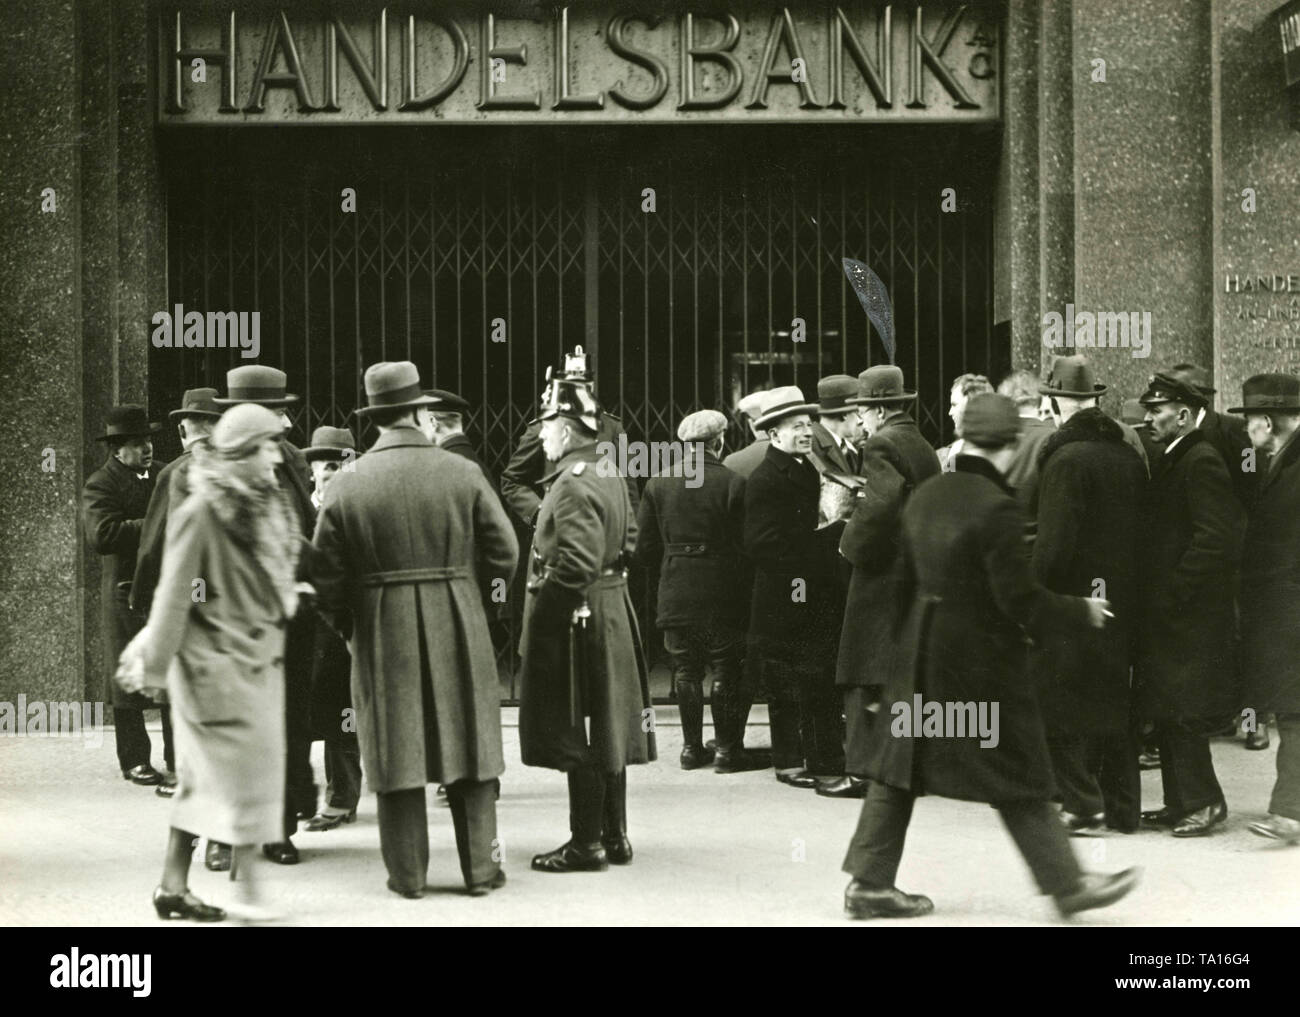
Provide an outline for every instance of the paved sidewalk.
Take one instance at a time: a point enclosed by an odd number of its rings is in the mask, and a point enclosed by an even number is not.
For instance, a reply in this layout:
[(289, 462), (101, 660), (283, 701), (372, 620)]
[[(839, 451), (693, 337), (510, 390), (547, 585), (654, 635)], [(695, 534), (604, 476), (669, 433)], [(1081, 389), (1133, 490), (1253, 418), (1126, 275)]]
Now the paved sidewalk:
[[(303, 863), (293, 868), (260, 863), (269, 899), (291, 925), (839, 925), (864, 929), (884, 925), (1006, 925), (1059, 924), (1049, 901), (1039, 896), (995, 813), (989, 807), (929, 798), (918, 802), (899, 879), (902, 889), (929, 894), (936, 903), (934, 915), (908, 922), (847, 923), (841, 916), (843, 852), (858, 815), (858, 802), (829, 800), (776, 784), (769, 771), (719, 777), (710, 770), (682, 772), (675, 761), (682, 744), (673, 709), (659, 708), (660, 762), (629, 771), (629, 824), (636, 862), (603, 874), (546, 875), (529, 870), (529, 857), (567, 839), (567, 810), (564, 775), (521, 766), (513, 710), (504, 711), (507, 762), (498, 814), (510, 884), (488, 897), (474, 900), (462, 894), (449, 814), (429, 788), (431, 837), (430, 894), (408, 902), (387, 891), (378, 845), (374, 795), (364, 797), (357, 823), (328, 833), (298, 833)], [(110, 729), (96, 749), (73, 737), (0, 737), (0, 925), (158, 925), (148, 900), (160, 877), (169, 803), (119, 778)], [(1264, 813), (1274, 773), (1274, 750), (1249, 753), (1238, 739), (1215, 741), (1214, 756), (1231, 812), (1226, 830), (1208, 839), (1177, 841), (1159, 832), (1074, 841), (1087, 868), (1111, 870), (1137, 864), (1146, 868), (1144, 883), (1128, 900), (1080, 919), (1087, 925), (1283, 925), (1300, 923), (1300, 851), (1251, 836), (1245, 823)], [(205, 870), (197, 853), (190, 887), (212, 904), (230, 901), (228, 880)], [(1145, 803), (1159, 805), (1159, 772), (1144, 774)], [(766, 726), (750, 725), (749, 744), (766, 744)], [(154, 723), (155, 764), (161, 763), (161, 737)], [(324, 777), (317, 743), (315, 757), (318, 780)]]

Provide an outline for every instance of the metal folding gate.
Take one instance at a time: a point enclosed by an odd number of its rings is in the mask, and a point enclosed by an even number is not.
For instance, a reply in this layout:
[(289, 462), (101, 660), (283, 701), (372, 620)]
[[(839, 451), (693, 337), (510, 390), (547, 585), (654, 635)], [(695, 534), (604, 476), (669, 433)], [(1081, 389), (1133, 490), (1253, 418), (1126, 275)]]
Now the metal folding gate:
[[(261, 311), (261, 362), (282, 366), (302, 401), (294, 437), (302, 443), (319, 424), (355, 425), (365, 365), (381, 359), (412, 359), (429, 385), (458, 391), (474, 405), (467, 429), (492, 470), (499, 472), (535, 406), (545, 370), (578, 342), (593, 352), (599, 399), (622, 418), (632, 439), (667, 440), (684, 414), (705, 405), (730, 410), (738, 395), (760, 385), (798, 383), (810, 394), (821, 374), (860, 371), (885, 356), (840, 269), (844, 255), (867, 261), (892, 291), (897, 329), (897, 361), (920, 392), (917, 410), (922, 430), (934, 442), (945, 435), (948, 384), (956, 373), (1005, 368), (1009, 352), (993, 340), (991, 254), (996, 133), (959, 128), (729, 127), (318, 129), (189, 131), (163, 139), (168, 183), (169, 295), (188, 310)], [(149, 386), (155, 409), (175, 406), (184, 387), (224, 383), (224, 370), (243, 360), (230, 350), (155, 350)], [(643, 622), (651, 623), (651, 591), (635, 583)], [(956, 211), (943, 212), (944, 188), (952, 188)], [(737, 422), (731, 444), (747, 439)]]

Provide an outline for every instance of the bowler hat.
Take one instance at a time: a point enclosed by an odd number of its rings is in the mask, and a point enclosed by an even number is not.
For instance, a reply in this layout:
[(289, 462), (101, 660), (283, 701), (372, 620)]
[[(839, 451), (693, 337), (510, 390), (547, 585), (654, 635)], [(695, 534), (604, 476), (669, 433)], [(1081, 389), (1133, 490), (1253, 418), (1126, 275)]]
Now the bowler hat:
[(875, 365), (860, 373), (857, 380), (857, 395), (846, 400), (853, 405), (872, 405), (898, 403), (916, 398), (917, 393), (905, 390), (902, 368), (892, 365)]
[(355, 442), (352, 434), (348, 429), (329, 426), (320, 426), (313, 431), (310, 445), (302, 450), (305, 458), (308, 462), (320, 459), (327, 459), (331, 460), (348, 458), (346, 453), (350, 451), (355, 453)]
[(1190, 407), (1199, 408), (1206, 405), (1207, 401), (1192, 385), (1162, 372), (1158, 372), (1150, 377), (1147, 390), (1138, 400), (1144, 407), (1169, 402), (1180, 402)]
[(1218, 391), (1211, 385), (1208, 370), (1195, 364), (1185, 363), (1175, 365), (1163, 373), (1189, 384), (1208, 400)]
[(840, 415), (856, 411), (856, 406), (847, 400), (857, 395), (858, 389), (857, 379), (847, 374), (836, 374), (819, 379), (817, 386), (820, 415)]
[(727, 425), (726, 417), (717, 410), (705, 409), (687, 415), (682, 421), (677, 430), (677, 438), (684, 442), (710, 441), (725, 432)]
[(1300, 412), (1300, 377), (1283, 373), (1253, 375), (1243, 383), (1242, 406), (1229, 408), (1228, 412), (1236, 414), (1273, 411)]
[(180, 408), (169, 412), (168, 417), (173, 420), (183, 419), (189, 417), (218, 418), (222, 415), (223, 407), (216, 403), (217, 389), (208, 387), (185, 390)]
[(789, 416), (801, 414), (807, 414), (813, 417), (820, 415), (818, 405), (806, 401), (800, 388), (796, 386), (782, 386), (762, 393), (763, 398), (760, 404), (760, 415), (753, 425), (756, 430), (763, 431)]
[(593, 433), (599, 429), (600, 409), (588, 386), (580, 381), (563, 378), (553, 378), (545, 395), (541, 411), (537, 419), (543, 421), (561, 416), (579, 421)]
[(999, 448), (1011, 443), (1020, 432), (1021, 420), (1014, 402), (1007, 397), (996, 393), (987, 392), (972, 395), (966, 405), (962, 419), (962, 440), (981, 448)]
[[(1047, 380), (1041, 389), (1041, 394), (1077, 398), (1099, 397), (1107, 391), (1107, 386), (1095, 382), (1091, 366), (1083, 356), (1078, 355), (1057, 356), (1054, 360)], [(963, 432), (966, 425), (963, 419)]]
[(220, 406), (231, 406), (244, 403), (253, 403), (270, 408), (282, 408), (298, 401), (298, 395), (287, 394), (287, 376), (284, 372), (272, 367), (261, 365), (247, 365), (230, 369), (226, 375), (227, 398), (214, 398), (213, 402)]
[(226, 456), (231, 456), (247, 450), (257, 442), (270, 438), (280, 438), (284, 432), (280, 417), (265, 406), (255, 403), (241, 403), (223, 414), (214, 428), (209, 440), (209, 446), (213, 451)]
[(161, 424), (148, 422), (146, 408), (136, 404), (126, 404), (111, 407), (104, 416), (105, 429), (103, 434), (95, 436), (95, 440), (100, 441), (124, 440), (130, 438), (147, 436), (160, 430)]
[(435, 388), (424, 390), (424, 394), (437, 401), (430, 406), (435, 411), (455, 412), (465, 414), (469, 413), (472, 407), (470, 403), (458, 395), (452, 392)]
[(368, 402), (367, 406), (357, 408), (354, 412), (359, 416), (365, 416), (375, 412), (393, 409), (413, 409), (434, 404), (437, 400), (421, 392), (418, 368), (410, 361), (380, 362), (367, 367), (364, 376), (364, 387)]

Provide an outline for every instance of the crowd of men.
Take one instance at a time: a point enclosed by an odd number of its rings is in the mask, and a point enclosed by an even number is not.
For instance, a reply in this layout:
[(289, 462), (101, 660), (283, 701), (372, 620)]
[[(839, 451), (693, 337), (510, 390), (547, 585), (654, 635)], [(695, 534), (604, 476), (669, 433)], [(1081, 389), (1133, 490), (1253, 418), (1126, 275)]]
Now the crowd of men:
[[(495, 814), (502, 770), (498, 672), (504, 604), (525, 545), (528, 561), (519, 675), (522, 762), (567, 773), (571, 837), (531, 863), (538, 872), (596, 871), (633, 861), (626, 814), (627, 767), (657, 758), (646, 658), (626, 584), (629, 567), (657, 573), (656, 619), (671, 666), (683, 737), (680, 766), (725, 774), (769, 768), (783, 785), (863, 802), (845, 864), (850, 917), (923, 915), (932, 903), (893, 885), (915, 797), (929, 794), (991, 803), (1043, 889), (1065, 915), (1114, 902), (1136, 885), (1137, 873), (1084, 874), (1066, 838), (1154, 826), (1182, 839), (1220, 830), (1228, 813), (1209, 743), (1244, 717), (1250, 748), (1267, 748), (1269, 715), (1278, 729), (1277, 779), (1267, 817), (1248, 825), (1257, 835), (1300, 844), (1300, 441), (1300, 377), (1270, 373), (1248, 379), (1233, 417), (1215, 413), (1208, 373), (1188, 363), (1154, 374), (1126, 423), (1102, 412), (1103, 386), (1083, 357), (1057, 357), (1046, 380), (1020, 370), (994, 388), (984, 376), (962, 374), (951, 389), (955, 442), (936, 451), (920, 433), (902, 370), (889, 364), (820, 379), (814, 401), (793, 385), (755, 391), (737, 403), (754, 441), (724, 456), (728, 417), (705, 408), (681, 420), (682, 458), (640, 487), (601, 452), (624, 431), (599, 405), (580, 349), (552, 379), (498, 486), (463, 433), (470, 405), (454, 393), (422, 387), (414, 364), (381, 362), (365, 371), (366, 416), (380, 437), (361, 455), (348, 428), (319, 427), (303, 451), (284, 439), (277, 473), (299, 516), (299, 577), (315, 595), (286, 628), (284, 838), (263, 851), (281, 865), (300, 860), (291, 838), (301, 819), (320, 832), (354, 820), (363, 775), (378, 796), (381, 849), (393, 892), (420, 897), (429, 858), (424, 786), (437, 782), (450, 805), (465, 884), (474, 895), (503, 886)], [(227, 373), (227, 396), (196, 388), (173, 413), (186, 453), (160, 470), (152, 458), (153, 425), (139, 406), (114, 407), (104, 433), (111, 457), (86, 483), (83, 510), (88, 541), (104, 556), (107, 668), (147, 615), (166, 545), (167, 511), (186, 497), (189, 462), (227, 406), (250, 402), (282, 411), (296, 402), (283, 371), (247, 364)], [(177, 785), (166, 703), (116, 695), (117, 754), (124, 778), (171, 795)], [(141, 709), (161, 706), (166, 773), (153, 770)], [(747, 719), (757, 696), (767, 701), (771, 750), (745, 747)], [(1163, 807), (1141, 811), (1140, 768), (1160, 767)], [(310, 764), (311, 740), (324, 739), (327, 787), (323, 806)], [(207, 867), (229, 868), (229, 846), (208, 844)], [(703, 737), (707, 685), (714, 739)]]

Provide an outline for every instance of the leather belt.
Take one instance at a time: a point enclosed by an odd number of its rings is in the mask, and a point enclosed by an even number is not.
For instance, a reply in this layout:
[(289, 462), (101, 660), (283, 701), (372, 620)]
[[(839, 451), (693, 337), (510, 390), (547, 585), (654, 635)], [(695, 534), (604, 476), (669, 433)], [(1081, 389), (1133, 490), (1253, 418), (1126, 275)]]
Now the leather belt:
[(449, 566), (387, 571), (366, 574), (361, 576), (359, 581), (364, 586), (378, 586), (408, 584), (431, 581), (443, 581), (470, 576), (472, 570), (467, 566)]

